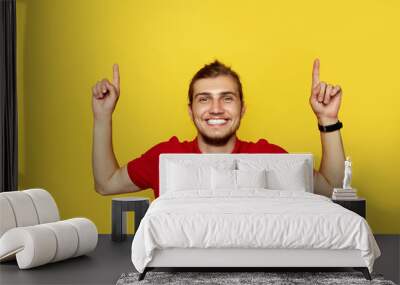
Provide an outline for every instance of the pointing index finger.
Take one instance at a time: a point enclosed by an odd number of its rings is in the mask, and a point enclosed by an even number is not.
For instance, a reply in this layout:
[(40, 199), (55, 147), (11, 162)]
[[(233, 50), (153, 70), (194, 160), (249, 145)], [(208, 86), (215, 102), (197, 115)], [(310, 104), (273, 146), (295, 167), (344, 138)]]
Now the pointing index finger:
[(119, 68), (118, 64), (114, 64), (113, 67), (113, 83), (119, 90), (120, 79)]
[(318, 83), (319, 85), (319, 70), (320, 64), (319, 59), (315, 59), (313, 64), (312, 81), (312, 86), (315, 87)]

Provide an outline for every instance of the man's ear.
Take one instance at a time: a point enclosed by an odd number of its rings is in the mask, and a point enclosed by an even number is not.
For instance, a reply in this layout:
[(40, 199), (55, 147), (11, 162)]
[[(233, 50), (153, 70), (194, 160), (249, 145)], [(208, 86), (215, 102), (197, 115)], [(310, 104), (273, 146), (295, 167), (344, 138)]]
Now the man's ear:
[(192, 108), (191, 104), (188, 104), (188, 112), (189, 116), (193, 122), (193, 115)]
[(246, 111), (246, 106), (243, 102), (242, 104), (241, 111), (241, 119), (243, 117)]

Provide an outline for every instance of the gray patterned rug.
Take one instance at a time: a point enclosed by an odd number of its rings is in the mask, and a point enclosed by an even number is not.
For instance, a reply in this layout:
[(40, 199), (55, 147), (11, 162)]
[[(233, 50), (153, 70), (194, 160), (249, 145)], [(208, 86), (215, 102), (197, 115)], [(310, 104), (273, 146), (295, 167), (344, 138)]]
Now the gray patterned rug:
[(193, 284), (211, 284), (215, 285), (220, 284), (226, 285), (243, 284), (261, 284), (274, 285), (281, 284), (286, 285), (309, 284), (326, 284), (330, 285), (363, 284), (395, 285), (393, 281), (385, 280), (381, 275), (371, 274), (372, 281), (366, 280), (361, 272), (159, 272), (151, 271), (146, 274), (145, 280), (138, 281), (139, 273), (123, 273), (116, 284), (118, 285), (151, 284), (163, 285), (166, 284), (176, 285)]

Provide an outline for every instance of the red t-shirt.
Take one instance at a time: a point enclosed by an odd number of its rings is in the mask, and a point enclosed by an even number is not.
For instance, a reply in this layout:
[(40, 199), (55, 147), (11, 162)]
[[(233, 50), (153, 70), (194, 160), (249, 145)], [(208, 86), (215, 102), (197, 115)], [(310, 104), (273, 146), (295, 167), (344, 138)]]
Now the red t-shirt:
[[(168, 141), (162, 142), (156, 145), (139, 157), (129, 162), (127, 166), (128, 174), (134, 184), (143, 189), (152, 188), (154, 191), (155, 197), (159, 197), (159, 155), (162, 153), (201, 153), (197, 143), (197, 137), (193, 140), (180, 142), (176, 136), (174, 136)], [(268, 143), (268, 141), (264, 139), (259, 139), (256, 143), (243, 141), (237, 138), (232, 153), (287, 153), (287, 151), (276, 145)]]

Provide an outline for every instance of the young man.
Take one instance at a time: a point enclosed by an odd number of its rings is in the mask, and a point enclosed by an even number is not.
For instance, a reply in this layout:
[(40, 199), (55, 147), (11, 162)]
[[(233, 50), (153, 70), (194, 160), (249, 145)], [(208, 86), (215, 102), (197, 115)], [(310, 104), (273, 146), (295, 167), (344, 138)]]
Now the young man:
[[(213, 63), (206, 65), (196, 73), (190, 84), (188, 95), (189, 99), (188, 112), (197, 130), (197, 136), (194, 140), (181, 142), (174, 136), (168, 141), (158, 144), (139, 157), (120, 167), (114, 155), (112, 144), (112, 115), (120, 94), (120, 79), (118, 65), (113, 65), (113, 83), (106, 79), (98, 82), (92, 89), (92, 105), (94, 116), (93, 151), (93, 171), (96, 191), (103, 195), (110, 195), (137, 191), (142, 189), (151, 188), (155, 191), (155, 197), (158, 197), (159, 180), (158, 165), (160, 153), (287, 153), (284, 149), (276, 145), (268, 143), (264, 138), (255, 143), (243, 141), (237, 138), (236, 133), (246, 109), (243, 99), (242, 86), (238, 75), (228, 67), (217, 61)], [(312, 85), (310, 104), (317, 118), (321, 136), (322, 150), (322, 157), (319, 171), (314, 170), (314, 188), (316, 193), (330, 197), (333, 187), (340, 187), (343, 177), (345, 156), (340, 132), (341, 124), (338, 119), (338, 115), (342, 93), (340, 86), (333, 86), (319, 80), (319, 60), (316, 59), (313, 66)]]

